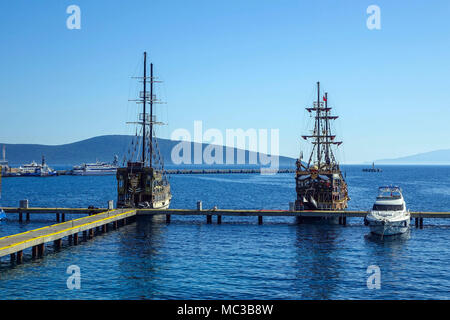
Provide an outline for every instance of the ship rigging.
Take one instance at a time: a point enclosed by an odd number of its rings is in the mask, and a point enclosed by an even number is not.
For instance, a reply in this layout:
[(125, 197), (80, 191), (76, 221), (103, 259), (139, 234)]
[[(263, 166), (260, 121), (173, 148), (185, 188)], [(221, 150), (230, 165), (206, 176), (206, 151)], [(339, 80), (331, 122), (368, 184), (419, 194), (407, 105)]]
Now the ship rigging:
[(337, 141), (335, 136), (331, 131), (330, 121), (337, 119), (339, 117), (330, 114), (332, 108), (328, 106), (328, 92), (324, 94), (321, 102), (320, 87), (320, 83), (317, 81), (317, 100), (313, 102), (313, 106), (306, 109), (314, 119), (314, 128), (311, 135), (302, 135), (302, 138), (312, 144), (312, 149), (307, 162), (303, 162), (303, 151), (296, 163), (296, 189), (297, 197), (295, 203), (296, 210), (342, 210), (348, 207), (347, 202), (349, 200), (346, 182), (334, 155), (333, 148), (341, 145), (343, 141)]
[[(153, 74), (153, 63), (150, 64), (150, 76), (147, 75), (147, 53), (144, 51), (144, 64), (143, 77), (137, 77), (143, 84), (143, 91), (140, 92), (138, 99), (130, 100), (142, 105), (142, 113), (140, 113), (138, 121), (128, 123), (137, 125), (135, 138), (132, 142), (127, 155), (124, 159), (123, 163), (123, 167), (117, 169), (118, 196), (117, 205), (120, 208), (136, 208), (134, 207), (146, 208), (165, 209), (169, 207), (172, 196), (169, 183), (157, 139), (154, 130), (154, 125), (159, 125), (164, 123), (156, 121), (156, 117), (153, 113), (153, 105), (162, 102), (155, 97), (154, 90), (154, 83), (159, 82)], [(147, 83), (150, 87), (150, 91), (147, 91)]]

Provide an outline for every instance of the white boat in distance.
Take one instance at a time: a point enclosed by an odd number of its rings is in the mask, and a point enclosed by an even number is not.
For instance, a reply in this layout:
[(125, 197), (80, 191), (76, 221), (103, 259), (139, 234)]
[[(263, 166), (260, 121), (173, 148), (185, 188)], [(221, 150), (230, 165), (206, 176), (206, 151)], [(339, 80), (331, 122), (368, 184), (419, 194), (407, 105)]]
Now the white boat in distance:
[(33, 161), (29, 164), (23, 164), (25, 165), (19, 167), (18, 170), (19, 176), (45, 177), (58, 175), (57, 174), (57, 172), (48, 166), (45, 162), (45, 158), (43, 155), (41, 164), (39, 164), (34, 161)]
[(372, 233), (383, 236), (395, 235), (404, 233), (409, 229), (410, 221), (410, 215), (409, 210), (406, 209), (406, 205), (400, 188), (396, 186), (379, 187), (379, 193), (374, 204), (372, 209), (369, 212), (365, 219), (365, 224), (369, 226)]
[(116, 174), (118, 166), (118, 158), (117, 154), (114, 158), (114, 159), (113, 163), (100, 162), (98, 161), (95, 163), (86, 163), (79, 166), (74, 166), (72, 172), (73, 175), (112, 175)]

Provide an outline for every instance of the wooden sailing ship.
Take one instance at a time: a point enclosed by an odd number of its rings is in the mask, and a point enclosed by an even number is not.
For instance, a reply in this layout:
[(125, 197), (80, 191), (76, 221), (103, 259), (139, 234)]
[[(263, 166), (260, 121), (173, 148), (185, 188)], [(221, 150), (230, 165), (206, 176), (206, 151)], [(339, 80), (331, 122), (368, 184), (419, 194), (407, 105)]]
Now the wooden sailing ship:
[(307, 162), (303, 162), (303, 151), (296, 163), (296, 189), (297, 197), (295, 203), (295, 210), (342, 210), (347, 208), (348, 197), (347, 184), (333, 153), (333, 147), (337, 147), (341, 145), (343, 141), (336, 141), (336, 136), (331, 133), (330, 121), (337, 119), (338, 116), (330, 115), (331, 107), (328, 106), (328, 96), (326, 92), (321, 101), (320, 90), (320, 83), (317, 81), (317, 101), (313, 102), (313, 106), (306, 109), (314, 119), (314, 128), (311, 135), (303, 135), (302, 138), (307, 141), (311, 141), (312, 149), (309, 158)]
[[(136, 134), (128, 151), (128, 155), (124, 159), (123, 167), (117, 168), (117, 181), (118, 191), (117, 208), (144, 208), (165, 209), (169, 207), (172, 196), (169, 184), (153, 126), (163, 123), (156, 121), (156, 117), (153, 113), (153, 105), (157, 103), (161, 103), (154, 94), (154, 83), (159, 82), (153, 75), (153, 64), (150, 64), (150, 76), (147, 75), (147, 55), (144, 51), (144, 67), (143, 76), (137, 78), (143, 82), (143, 91), (141, 91), (138, 99), (132, 101), (142, 105), (142, 111), (137, 122), (129, 122), (136, 125)], [(150, 91), (147, 91), (147, 83), (150, 87)], [(149, 105), (149, 114), (147, 111), (147, 105)]]

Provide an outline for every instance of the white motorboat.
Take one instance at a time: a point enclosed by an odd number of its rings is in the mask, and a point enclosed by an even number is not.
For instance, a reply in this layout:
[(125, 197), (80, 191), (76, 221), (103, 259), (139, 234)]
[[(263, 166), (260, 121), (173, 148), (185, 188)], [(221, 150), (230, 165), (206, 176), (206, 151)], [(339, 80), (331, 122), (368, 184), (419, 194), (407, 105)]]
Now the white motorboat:
[(406, 205), (400, 188), (396, 186), (388, 186), (384, 187), (380, 187), (378, 195), (372, 209), (369, 212), (365, 219), (365, 224), (369, 226), (372, 233), (383, 236), (395, 235), (405, 233), (409, 229), (410, 221), (410, 215), (409, 210), (406, 209)]

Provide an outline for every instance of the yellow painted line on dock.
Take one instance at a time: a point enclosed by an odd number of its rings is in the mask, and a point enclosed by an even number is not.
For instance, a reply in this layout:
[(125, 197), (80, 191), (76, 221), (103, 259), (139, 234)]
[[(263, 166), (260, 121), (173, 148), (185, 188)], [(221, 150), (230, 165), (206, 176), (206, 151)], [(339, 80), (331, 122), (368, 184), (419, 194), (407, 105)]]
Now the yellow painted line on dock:
[[(22, 244), (38, 239), (55, 235), (68, 231), (85, 226), (103, 221), (127, 214), (136, 210), (130, 210), (125, 212), (98, 220), (84, 224), (73, 227), (68, 228), (52, 233), (39, 236), (35, 237), (19, 242), (3, 247), (0, 248), (0, 250), (2, 250), (16, 246)], [(62, 224), (79, 220), (91, 217), (92, 216), (86, 216), (88, 217), (83, 217), (78, 219), (56, 224), (41, 228), (32, 230), (22, 233), (23, 234), (47, 228), (56, 226)], [(0, 240), (4, 239), (5, 238), (11, 237), (12, 236), (7, 236), (9, 237), (0, 238)], [(16, 234), (15, 236), (19, 235), (20, 234)], [(108, 212), (103, 212), (106, 213)]]
[[(92, 216), (87, 216), (85, 217), (79, 218), (63, 222), (47, 226), (46, 226), (36, 229), (29, 230), (21, 233), (16, 234), (3, 237), (0, 238), (0, 241), (4, 239), (6, 239), (14, 237), (36, 231), (41, 230), (52, 227), (58, 226), (62, 224), (65, 224), (72, 221), (79, 221), (77, 220), (88, 218)], [(100, 212), (102, 213), (106, 213), (110, 211), (105, 211), (107, 212)]]

